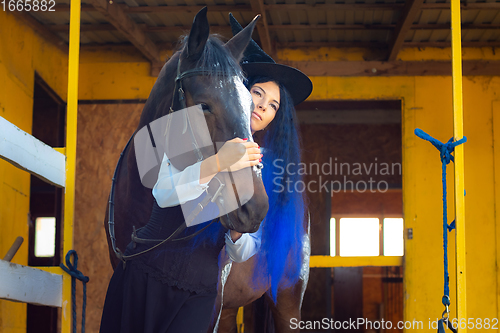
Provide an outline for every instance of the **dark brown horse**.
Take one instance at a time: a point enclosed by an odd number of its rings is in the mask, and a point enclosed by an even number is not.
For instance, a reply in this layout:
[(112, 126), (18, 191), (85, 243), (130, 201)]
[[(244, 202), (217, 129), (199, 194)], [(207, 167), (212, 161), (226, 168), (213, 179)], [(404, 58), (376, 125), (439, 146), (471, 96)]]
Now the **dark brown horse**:
[[(256, 307), (259, 314), (259, 320), (254, 319), (254, 332), (265, 333), (276, 332), (281, 333), (298, 332), (298, 329), (292, 329), (290, 320), (294, 318), (300, 321), (301, 315), (301, 307), (309, 276), (310, 239), (309, 234), (303, 234), (302, 263), (300, 278), (296, 281), (291, 281), (285, 279), (282, 284), (289, 286), (278, 290), (276, 303), (270, 295), (270, 279), (265, 279), (258, 283), (252, 279), (254, 270), (266, 270), (265, 266), (256, 267), (256, 264), (261, 262), (261, 258), (256, 255), (245, 262), (231, 264), (230, 271), (222, 291), (223, 286), (219, 285), (218, 296), (211, 326), (207, 332), (230, 333), (237, 333), (236, 317), (238, 308), (249, 304), (263, 297), (264, 304), (260, 300)], [(225, 263), (228, 259), (224, 257), (224, 251), (221, 251), (221, 261)], [(223, 299), (222, 311), (218, 320), (221, 299)], [(224, 279), (224, 273), (221, 269), (221, 275)], [(269, 313), (272, 313), (272, 321)]]
[[(189, 35), (184, 41), (182, 49), (174, 54), (163, 67), (144, 107), (136, 132), (152, 122), (168, 114), (171, 107), (176, 111), (184, 106), (201, 105), (212, 143), (225, 142), (235, 137), (246, 138), (251, 137), (249, 123), (251, 108), (250, 102), (245, 104), (247, 109), (243, 109), (243, 99), (249, 100), (251, 95), (241, 96), (247, 92), (243, 85), (241, 72), (238, 63), (244, 50), (250, 39), (256, 20), (225, 44), (209, 34), (209, 26), (205, 7), (196, 15)], [(154, 199), (150, 188), (144, 186), (145, 180), (140, 177), (134, 145), (129, 143), (122, 152), (113, 180), (112, 198), (113, 203), (109, 206), (104, 223), (107, 235), (111, 262), (114, 268), (120, 262), (113, 249), (112, 238), (116, 238), (116, 248), (124, 250), (130, 241), (133, 227), (143, 227), (148, 221), (151, 214)], [(258, 168), (252, 168), (253, 196), (238, 209), (224, 215), (220, 219), (223, 226), (241, 232), (253, 232), (258, 228), (268, 209), (268, 200)], [(159, 164), (149, 170), (149, 174), (158, 174)], [(210, 154), (202, 150), (204, 159)], [(114, 221), (109, 228), (108, 220)], [(115, 234), (110, 238), (110, 231)]]

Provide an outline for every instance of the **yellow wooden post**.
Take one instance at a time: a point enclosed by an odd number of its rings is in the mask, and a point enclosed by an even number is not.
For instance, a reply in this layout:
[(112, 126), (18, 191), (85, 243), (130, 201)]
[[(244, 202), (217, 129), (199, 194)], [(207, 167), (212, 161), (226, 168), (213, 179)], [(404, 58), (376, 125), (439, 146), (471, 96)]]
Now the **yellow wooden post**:
[(236, 318), (237, 324), (237, 332), (240, 333), (244, 333), (244, 307), (239, 307), (238, 310)]
[[(63, 246), (63, 254), (66, 255), (69, 250), (73, 249), (73, 230), (74, 208), (75, 186), (76, 156), (77, 126), (78, 88), (79, 64), (80, 32), (80, 22), (81, 0), (71, 0), (70, 21), (69, 52), (68, 77), (67, 119), (66, 134), (66, 180), (64, 204), (64, 223)], [(71, 277), (67, 274), (63, 274), (63, 294), (62, 317), (62, 323), (61, 332), (68, 333), (71, 331), (71, 320), (72, 316), (71, 301)]]
[[(461, 319), (467, 320), (466, 307), (466, 260), (465, 227), (464, 158), (464, 145), (460, 145), (455, 148), (454, 160), (455, 179), (455, 207), (456, 239), (455, 245), (456, 263), (456, 279), (457, 311), (457, 317), (459, 324)], [(454, 141), (460, 140), (463, 136), (463, 111), (462, 88), (462, 65), (461, 42), (461, 31), (460, 0), (451, 0), (452, 57), (452, 80)], [(467, 327), (464, 328), (460, 327), (460, 333), (467, 333)]]

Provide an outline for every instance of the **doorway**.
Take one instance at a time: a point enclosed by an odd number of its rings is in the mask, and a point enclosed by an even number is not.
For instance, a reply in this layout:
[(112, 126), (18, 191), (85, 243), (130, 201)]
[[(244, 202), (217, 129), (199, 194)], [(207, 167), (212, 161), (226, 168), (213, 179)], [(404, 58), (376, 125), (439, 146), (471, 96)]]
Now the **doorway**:
[[(403, 279), (401, 266), (358, 266), (355, 259), (364, 256), (404, 256), (403, 242), (402, 165), (401, 101), (332, 101), (327, 102), (307, 102), (300, 105), (297, 110), (300, 123), (303, 145), (303, 161), (310, 169), (304, 180), (306, 184), (311, 184), (307, 193), (312, 223), (311, 227), (312, 255), (327, 255), (349, 257), (349, 264), (342, 267), (312, 268), (302, 308), (302, 322), (313, 324), (301, 332), (314, 332), (343, 331), (333, 325), (353, 321), (361, 324), (349, 327), (349, 331), (364, 332), (387, 332), (390, 325), (381, 323), (391, 321), (391, 331), (396, 331), (397, 322), (403, 319)], [(329, 324), (314, 328), (314, 322), (325, 322), (325, 317)]]
[[(30, 189), (30, 222), (29, 231), (28, 266), (59, 266), (61, 259), (62, 214), (63, 194), (63, 189), (51, 185), (32, 175)], [(35, 73), (32, 136), (52, 147), (63, 147), (65, 143), (65, 125), (66, 105), (62, 100), (43, 80), (39, 75)], [(52, 307), (27, 304), (27, 333), (56, 333), (58, 329), (58, 309)]]

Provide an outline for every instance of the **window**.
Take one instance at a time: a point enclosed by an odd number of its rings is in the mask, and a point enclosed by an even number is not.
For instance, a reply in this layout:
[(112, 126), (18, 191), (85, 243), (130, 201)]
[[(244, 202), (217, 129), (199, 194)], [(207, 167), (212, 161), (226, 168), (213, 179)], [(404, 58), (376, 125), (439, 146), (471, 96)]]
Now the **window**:
[(383, 222), (384, 251), (384, 256), (404, 256), (404, 239), (403, 235), (404, 225), (402, 218), (385, 218)]
[(55, 254), (55, 247), (56, 225), (56, 221), (55, 217), (38, 217), (35, 221), (35, 257), (53, 257)]
[(340, 218), (338, 224), (335, 218), (331, 218), (330, 223), (330, 255), (333, 256), (339, 255), (344, 257), (361, 256), (377, 256), (381, 255), (388, 256), (404, 256), (404, 240), (403, 236), (404, 224), (402, 218), (384, 218), (381, 224), (381, 219), (377, 218)]

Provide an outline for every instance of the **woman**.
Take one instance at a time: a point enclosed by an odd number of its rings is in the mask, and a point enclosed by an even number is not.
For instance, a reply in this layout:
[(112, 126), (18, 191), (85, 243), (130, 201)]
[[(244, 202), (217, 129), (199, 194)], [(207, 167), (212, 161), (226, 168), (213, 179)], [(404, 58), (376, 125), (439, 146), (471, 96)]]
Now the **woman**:
[[(298, 170), (301, 160), (299, 135), (297, 129), (297, 118), (294, 106), (305, 100), (312, 93), (312, 82), (306, 75), (294, 68), (277, 63), (259, 47), (252, 39), (244, 52), (241, 66), (248, 78), (247, 85), (251, 93), (255, 107), (251, 122), (252, 133), (256, 141), (264, 147), (263, 166), (262, 170), (264, 185), (269, 198), (269, 210), (259, 230), (262, 245), (259, 250), (256, 265), (259, 269), (254, 270), (254, 284), (266, 284), (270, 280), (271, 295), (276, 304), (278, 289), (287, 287), (299, 280), (302, 261), (302, 242), (305, 232), (303, 223), (305, 216), (304, 199), (302, 193), (297, 191), (295, 185), (303, 180)], [(229, 15), (233, 36), (243, 29), (231, 13)]]

